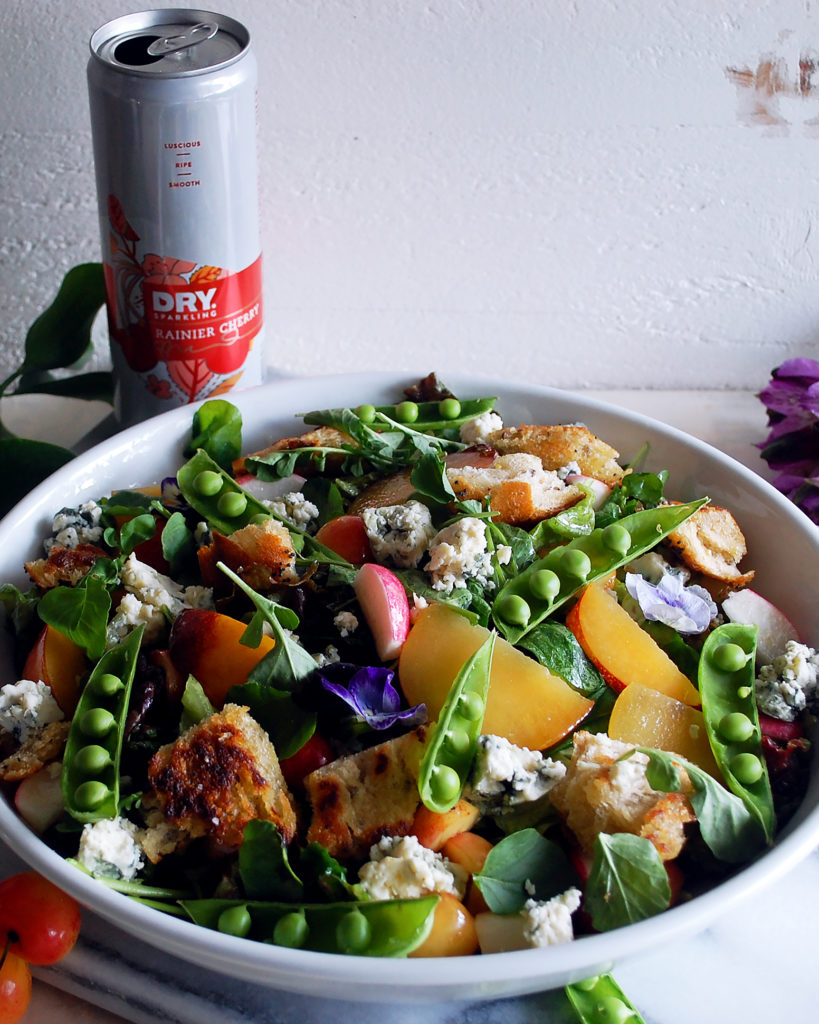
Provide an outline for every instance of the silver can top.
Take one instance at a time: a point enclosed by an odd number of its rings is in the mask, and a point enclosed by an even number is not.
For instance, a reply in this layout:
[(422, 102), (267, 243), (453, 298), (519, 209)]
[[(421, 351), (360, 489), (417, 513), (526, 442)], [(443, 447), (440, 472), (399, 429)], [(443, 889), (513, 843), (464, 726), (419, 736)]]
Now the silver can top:
[(109, 68), (128, 74), (152, 77), (172, 77), (189, 76), (209, 72), (233, 63), (245, 53), (250, 43), (249, 33), (241, 23), (226, 16), (197, 9), (167, 9), (141, 12), (118, 18), (100, 27), (90, 38), (91, 55)]

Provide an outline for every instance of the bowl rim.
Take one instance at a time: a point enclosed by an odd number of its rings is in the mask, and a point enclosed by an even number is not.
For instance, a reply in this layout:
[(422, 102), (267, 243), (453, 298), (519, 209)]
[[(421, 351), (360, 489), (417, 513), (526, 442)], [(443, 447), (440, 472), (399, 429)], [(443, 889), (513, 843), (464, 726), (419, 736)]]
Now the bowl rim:
[[(819, 844), (819, 807), (793, 818), (772, 848), (706, 893), (647, 920), (610, 932), (579, 937), (576, 941), (544, 951), (535, 949), (438, 960), (418, 959), (382, 960), (374, 973), (371, 959), (273, 947), (218, 933), (144, 907), (74, 868), (24, 824), (8, 801), (0, 800), (0, 836), (18, 855), (112, 924), (156, 946), (157, 923), (162, 920), (163, 949), (224, 973), (292, 991), (320, 994), (331, 991), (336, 998), (359, 1000), (390, 998), (426, 1000), (467, 990), (474, 993), (506, 995), (543, 990), (602, 971), (657, 944), (701, 930), (722, 911), (783, 875)], [(685, 446), (727, 468), (752, 490), (760, 491), (784, 519), (819, 549), (819, 530), (766, 480), (708, 443), (644, 415), (572, 391), (512, 381), (503, 384), (478, 374), (447, 373), (445, 378), (463, 394), (517, 393), (540, 402), (577, 406), (585, 414), (591, 411)], [(115, 434), (77, 457), (31, 491), (0, 522), (0, 549), (42, 512), (60, 506), (48, 504), (58, 495), (78, 488), (93, 493), (92, 466), (127, 457), (134, 444), (163, 444), (169, 451), (182, 443), (193, 412), (205, 402), (174, 409)], [(355, 390), (396, 389), (427, 374), (407, 372), (362, 372), (279, 379), (226, 397), (243, 409), (277, 405), (272, 396), (282, 399), (284, 409), (269, 416), (278, 425), (292, 413), (289, 394), (315, 388), (342, 396)], [(316, 991), (316, 978), (321, 977), (321, 992)], [(447, 980), (457, 972), (457, 982)]]

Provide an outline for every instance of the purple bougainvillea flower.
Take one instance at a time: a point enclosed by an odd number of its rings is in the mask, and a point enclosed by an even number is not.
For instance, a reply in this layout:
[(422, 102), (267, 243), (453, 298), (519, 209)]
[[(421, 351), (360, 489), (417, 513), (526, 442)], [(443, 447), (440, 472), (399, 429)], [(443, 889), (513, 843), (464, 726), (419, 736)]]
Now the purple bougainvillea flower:
[(425, 721), (427, 716), (426, 706), (421, 704), (401, 711), (401, 696), (393, 685), (394, 671), (378, 667), (364, 667), (343, 663), (326, 666), (320, 673), (321, 683), (325, 690), (337, 696), (350, 706), (358, 718), (375, 730), (388, 729), (398, 721), (413, 727)]
[(655, 586), (638, 574), (626, 573), (625, 584), (629, 593), (638, 603), (647, 620), (663, 622), (683, 634), (696, 634), (704, 631), (717, 613), (717, 609), (708, 592), (702, 587), (694, 585), (686, 587), (680, 575), (673, 573), (666, 573)]
[(769, 432), (765, 441), (759, 444), (763, 458), (776, 473), (772, 484), (805, 512), (814, 523), (819, 523), (819, 362), (805, 358), (797, 358), (785, 362), (773, 371), (771, 382), (760, 392), (759, 397), (767, 408)]

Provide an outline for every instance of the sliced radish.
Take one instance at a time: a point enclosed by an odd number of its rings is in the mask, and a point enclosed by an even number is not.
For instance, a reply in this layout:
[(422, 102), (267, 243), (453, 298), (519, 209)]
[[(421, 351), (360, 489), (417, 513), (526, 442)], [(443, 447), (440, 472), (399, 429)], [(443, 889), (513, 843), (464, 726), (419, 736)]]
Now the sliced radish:
[(385, 567), (374, 563), (365, 563), (359, 570), (353, 583), (357, 598), (373, 636), (378, 654), (382, 661), (390, 661), (397, 658), (409, 632), (410, 624), (410, 614), (408, 601), (403, 585), (395, 574)]
[(61, 763), (53, 762), (21, 781), (16, 791), (14, 799), (15, 806), (19, 814), (36, 833), (41, 834), (62, 817), (65, 808), (61, 786)]
[(569, 474), (564, 481), (568, 484), (581, 484), (590, 488), (594, 492), (593, 507), (597, 511), (608, 498), (612, 490), (611, 486), (598, 479), (581, 474)]
[(783, 653), (787, 642), (791, 640), (799, 641), (800, 637), (794, 625), (783, 612), (755, 591), (745, 588), (729, 595), (722, 603), (722, 608), (725, 614), (732, 622), (757, 626), (757, 660), (766, 665)]

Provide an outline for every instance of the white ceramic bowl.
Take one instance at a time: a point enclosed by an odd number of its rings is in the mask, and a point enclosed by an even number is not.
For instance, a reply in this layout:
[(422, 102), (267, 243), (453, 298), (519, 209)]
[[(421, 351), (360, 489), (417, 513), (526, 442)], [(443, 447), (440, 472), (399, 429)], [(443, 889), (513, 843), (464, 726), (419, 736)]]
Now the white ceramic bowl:
[[(398, 1001), (496, 998), (549, 989), (611, 969), (616, 962), (705, 928), (731, 905), (787, 871), (819, 842), (819, 772), (815, 768), (804, 804), (767, 854), (705, 895), (644, 922), (549, 949), (438, 960), (374, 960), (278, 948), (216, 933), (137, 904), (80, 873), (47, 847), (19, 819), (10, 805), (0, 799), (0, 835), (23, 859), (116, 926), (169, 953), (226, 974), (300, 993), (353, 1000)], [(446, 383), (462, 398), (493, 394), (506, 424), (581, 422), (615, 446), (627, 462), (648, 442), (647, 468), (670, 470), (669, 494), (683, 500), (705, 494), (734, 511), (750, 547), (746, 565), (756, 570), (755, 586), (787, 612), (808, 642), (819, 643), (813, 610), (819, 607), (819, 529), (761, 478), (706, 444), (649, 419), (564, 392), (527, 385), (502, 384), (484, 377), (446, 374)], [(0, 524), (0, 581), (27, 586), (22, 561), (39, 556), (54, 511), (119, 488), (145, 484), (176, 472), (190, 428), (192, 409), (186, 406), (128, 429), (83, 454), (33, 491)], [(283, 381), (237, 394), (234, 400), (243, 413), (245, 449), (257, 448), (299, 428), (298, 413), (333, 406), (392, 402), (415, 377), (363, 374)], [(7, 648), (0, 652), (0, 681), (14, 681)]]

